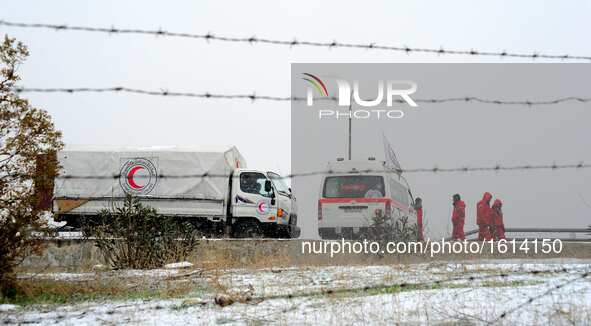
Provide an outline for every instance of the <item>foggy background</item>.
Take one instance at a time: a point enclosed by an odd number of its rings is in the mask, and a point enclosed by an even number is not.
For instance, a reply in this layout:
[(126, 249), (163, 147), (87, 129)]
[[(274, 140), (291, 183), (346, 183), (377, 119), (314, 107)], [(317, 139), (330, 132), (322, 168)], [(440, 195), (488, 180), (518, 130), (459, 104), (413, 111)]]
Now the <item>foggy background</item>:
[[(352, 42), (457, 49), (590, 55), (591, 46), (584, 37), (590, 28), (591, 1), (566, 1), (541, 3), (537, 1), (444, 1), (379, 1), (368, 3), (333, 1), (260, 1), (256, 2), (194, 1), (40, 1), (23, 0), (0, 2), (0, 18), (9, 21), (128, 28), (139, 28), (245, 37), (252, 36), (285, 39)], [(18, 71), (22, 78), (21, 87), (108, 87), (121, 86), (159, 90), (249, 94), (290, 96), (290, 62), (544, 62), (540, 60), (393, 53), (388, 51), (251, 45), (176, 38), (11, 28), (0, 25), (0, 33), (15, 37), (29, 46), (31, 55)], [(291, 132), (290, 103), (240, 100), (212, 100), (147, 96), (128, 94), (28, 94), (23, 94), (34, 105), (49, 111), (68, 144), (130, 146), (235, 144), (252, 167), (288, 174), (291, 169)], [(460, 164), (477, 165), (497, 161), (505, 163), (577, 162), (586, 158), (588, 147), (579, 138), (585, 134), (583, 109), (561, 106), (538, 110), (502, 108), (464, 112), (462, 103), (457, 110), (454, 105), (423, 106), (415, 114), (407, 116), (388, 134), (404, 166), (439, 164), (443, 166)], [(428, 225), (436, 219), (447, 220), (449, 189), (440, 188), (457, 181), (472, 214), (474, 201), (485, 190), (501, 194), (506, 203), (507, 220), (519, 222), (515, 204), (523, 203), (520, 212), (531, 210), (530, 217), (547, 210), (544, 219), (586, 219), (590, 210), (577, 195), (578, 191), (591, 202), (587, 172), (565, 171), (521, 174), (503, 173), (505, 181), (475, 180), (473, 189), (463, 186), (479, 174), (408, 176), (417, 194), (424, 194)], [(471, 155), (472, 148), (464, 143), (475, 144), (481, 126), (490, 119), (507, 122), (514, 141), (481, 141), (490, 151)], [(505, 196), (507, 189), (541, 179), (548, 179), (544, 201), (534, 201), (533, 187), (521, 193), (530, 200)], [(459, 119), (409, 135), (409, 127), (436, 120), (447, 110)], [(458, 125), (465, 126), (465, 135), (457, 144), (439, 136)], [(306, 237), (314, 233), (316, 213), (299, 219)], [(552, 121), (549, 116), (557, 115), (564, 112), (567, 120)], [(472, 90), (465, 85), (452, 95), (460, 95)], [(398, 141), (400, 134), (414, 142)], [(438, 190), (436, 195), (426, 195), (430, 189)], [(589, 96), (589, 92), (570, 95)]]
[[(548, 106), (501, 106), (492, 104), (455, 102), (436, 104), (418, 102), (418, 108), (411, 108), (406, 104), (396, 104), (389, 108), (384, 104), (366, 109), (354, 103), (353, 110), (400, 109), (406, 114), (402, 119), (374, 118), (352, 120), (352, 160), (363, 160), (373, 157), (380, 161), (385, 160), (382, 133), (389, 139), (404, 169), (464, 167), (569, 164), (591, 161), (589, 126), (591, 115), (588, 104), (574, 101)], [(302, 79), (304, 71), (317, 76), (325, 83), (330, 96), (338, 96), (335, 77), (350, 81), (359, 80), (362, 99), (375, 99), (378, 80), (407, 80), (418, 83), (418, 91), (410, 96), (415, 100), (473, 96), (485, 99), (520, 100), (536, 99), (540, 101), (586, 94), (591, 83), (591, 64), (552, 64), (293, 64), (292, 69), (292, 91), (294, 97), (305, 97), (309, 84)], [(451, 196), (459, 192), (467, 205), (465, 231), (475, 229), (476, 204), (486, 190), (502, 200), (506, 227), (586, 227), (590, 222), (591, 207), (586, 207), (582, 197), (590, 192), (591, 169), (576, 170), (504, 171), (496, 172), (404, 173), (414, 195), (422, 197), (428, 236), (451, 236)], [(325, 171), (327, 162), (340, 157), (347, 159), (348, 118), (318, 117), (319, 109), (336, 109), (345, 114), (349, 107), (339, 107), (331, 101), (324, 102), (315, 90), (315, 105), (309, 108), (305, 101), (292, 101), (292, 172)], [(317, 200), (320, 193), (321, 176), (293, 179), (293, 189), (298, 200), (304, 234), (314, 235), (315, 229), (308, 228), (317, 222)]]

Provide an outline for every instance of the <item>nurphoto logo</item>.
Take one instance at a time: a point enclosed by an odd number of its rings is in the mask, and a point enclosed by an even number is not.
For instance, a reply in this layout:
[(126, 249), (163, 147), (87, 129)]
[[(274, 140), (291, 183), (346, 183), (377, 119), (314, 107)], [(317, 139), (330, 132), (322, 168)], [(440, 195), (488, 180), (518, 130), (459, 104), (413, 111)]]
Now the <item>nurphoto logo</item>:
[[(412, 81), (390, 80), (377, 80), (377, 96), (373, 99), (365, 99), (360, 94), (360, 84), (358, 80), (353, 80), (352, 83), (343, 79), (334, 79), (338, 90), (335, 100), (339, 107), (351, 107), (351, 99), (357, 105), (365, 108), (369, 108), (379, 106), (385, 101), (388, 108), (392, 107), (394, 103), (406, 104), (410, 107), (419, 107), (410, 95), (417, 91), (417, 83)], [(404, 114), (403, 110), (395, 109), (350, 110), (346, 112), (330, 109), (321, 109), (319, 112), (319, 119), (330, 117), (337, 118), (350, 118), (367, 119), (373, 117), (380, 119), (381, 117), (394, 118), (402, 118)], [(328, 90), (324, 81), (314, 74), (308, 73), (303, 73), (302, 79), (308, 83), (306, 101), (308, 107), (313, 106), (315, 95), (330, 99)]]

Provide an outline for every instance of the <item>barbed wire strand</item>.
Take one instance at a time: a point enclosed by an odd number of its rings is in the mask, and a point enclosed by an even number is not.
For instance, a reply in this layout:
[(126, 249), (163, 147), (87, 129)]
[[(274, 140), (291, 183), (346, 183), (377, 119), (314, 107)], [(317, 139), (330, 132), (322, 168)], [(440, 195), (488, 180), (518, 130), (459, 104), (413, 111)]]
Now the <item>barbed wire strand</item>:
[[(69, 88), (39, 88), (17, 87), (13, 89), (19, 93), (106, 93), (110, 92), (129, 93), (145, 95), (171, 97), (187, 97), (211, 99), (243, 99), (253, 101), (263, 100), (268, 101), (307, 101), (306, 97), (277, 96), (259, 95), (255, 92), (248, 94), (223, 94), (207, 92), (183, 92), (163, 90), (158, 91), (124, 87), (116, 87), (94, 88), (85, 87)], [(455, 102), (468, 102), (498, 105), (518, 105), (523, 106), (554, 105), (567, 102), (572, 102), (587, 103), (591, 102), (591, 98), (570, 96), (546, 100), (509, 100), (489, 99), (471, 96), (466, 96), (462, 97), (435, 98), (427, 99), (415, 99), (414, 102), (437, 104)], [(321, 97), (314, 100), (327, 101), (337, 101), (337, 97)], [(392, 99), (396, 103), (406, 103), (401, 99)]]
[[(578, 170), (591, 168), (591, 164), (581, 162), (576, 164), (559, 164), (537, 165), (525, 165), (509, 166), (497, 165), (493, 166), (471, 167), (466, 166), (462, 167), (446, 168), (437, 167), (394, 170), (384, 169), (365, 169), (343, 170), (326, 170), (287, 174), (279, 177), (283, 179), (291, 179), (301, 177), (305, 177), (323, 175), (352, 174), (369, 173), (455, 173), (480, 172), (522, 171), (545, 170), (557, 171), (555, 170), (573, 169)], [(230, 174), (216, 174), (205, 173), (201, 174), (168, 175), (164, 174), (157, 175), (158, 178), (167, 179), (190, 178), (228, 178)], [(56, 178), (61, 179), (118, 179), (124, 175), (119, 174), (112, 175), (89, 175), (85, 176), (81, 175), (61, 175)], [(137, 175), (133, 178), (148, 178), (151, 176)]]
[(436, 48), (427, 48), (403, 46), (380, 45), (374, 42), (356, 43), (342, 42), (334, 40), (328, 42), (310, 41), (294, 39), (288, 40), (262, 38), (254, 36), (246, 37), (219, 36), (209, 32), (205, 34), (201, 34), (182, 32), (170, 32), (160, 28), (155, 30), (131, 28), (105, 27), (73, 26), (62, 24), (32, 23), (11, 22), (0, 19), (0, 25), (19, 28), (51, 29), (58, 31), (71, 31), (90, 32), (112, 34), (123, 34), (150, 35), (162, 37), (173, 37), (205, 40), (209, 43), (211, 41), (217, 41), (234, 43), (255, 44), (262, 44), (284, 46), (292, 48), (297, 46), (320, 47), (331, 49), (340, 48), (353, 48), (369, 50), (378, 50), (410, 54), (417, 53), (423, 53), (441, 55), (454, 55), (481, 56), (505, 58), (505, 57), (530, 59), (573, 60), (591, 61), (591, 56), (566, 54), (560, 55), (541, 53), (535, 51), (531, 53), (518, 53), (511, 51), (483, 51), (474, 49), (466, 50), (449, 50), (442, 47)]
[(553, 271), (536, 270), (526, 271), (528, 270), (509, 271), (497, 273), (481, 275), (473, 275), (474, 272), (467, 275), (465, 274), (451, 277), (419, 282), (400, 282), (388, 284), (380, 284), (368, 285), (360, 287), (347, 288), (325, 289), (308, 293), (294, 294), (281, 294), (273, 296), (269, 296), (261, 298), (265, 300), (283, 298), (290, 298), (306, 296), (312, 296), (322, 294), (331, 294), (368, 291), (377, 290), (384, 288), (398, 287), (402, 289), (406, 288), (410, 289), (414, 287), (445, 286), (446, 283), (466, 281), (474, 282), (475, 281), (482, 281), (499, 278), (503, 279), (507, 279), (513, 276), (520, 276), (529, 275), (538, 276), (545, 273), (565, 273), (569, 271), (566, 267), (559, 270)]
[(560, 289), (571, 284), (584, 279), (591, 276), (591, 272), (587, 271), (583, 273), (576, 277), (560, 283), (556, 285), (551, 287), (547, 290), (539, 295), (530, 297), (522, 303), (501, 313), (498, 317), (488, 324), (494, 324), (498, 323), (501, 319), (505, 319), (507, 317), (511, 314), (531, 304), (535, 301), (549, 295), (555, 291)]

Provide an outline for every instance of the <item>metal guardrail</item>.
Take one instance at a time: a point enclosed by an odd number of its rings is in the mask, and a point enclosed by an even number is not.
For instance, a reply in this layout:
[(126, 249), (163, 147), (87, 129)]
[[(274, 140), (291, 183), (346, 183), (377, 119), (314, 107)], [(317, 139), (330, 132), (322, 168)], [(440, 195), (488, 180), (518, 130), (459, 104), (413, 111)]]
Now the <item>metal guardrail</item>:
[(506, 228), (505, 230), (506, 234), (508, 232), (516, 233), (514, 232), (528, 232), (551, 233), (584, 233), (591, 234), (591, 228)]
[[(587, 228), (544, 228), (517, 227), (513, 228), (506, 228), (505, 231), (508, 239), (514, 239), (519, 241), (541, 239), (559, 239), (563, 241), (586, 242), (591, 242), (591, 227)], [(571, 234), (571, 237), (541, 237), (537, 235), (544, 234), (544, 233), (551, 234)], [(531, 234), (536, 236), (516, 237), (509, 237), (509, 233), (518, 233)], [(478, 229), (465, 232), (465, 237), (467, 238), (472, 235), (478, 234)], [(446, 239), (451, 241), (451, 238)], [(580, 237), (576, 236), (580, 234)], [(475, 240), (474, 238), (469, 240)]]

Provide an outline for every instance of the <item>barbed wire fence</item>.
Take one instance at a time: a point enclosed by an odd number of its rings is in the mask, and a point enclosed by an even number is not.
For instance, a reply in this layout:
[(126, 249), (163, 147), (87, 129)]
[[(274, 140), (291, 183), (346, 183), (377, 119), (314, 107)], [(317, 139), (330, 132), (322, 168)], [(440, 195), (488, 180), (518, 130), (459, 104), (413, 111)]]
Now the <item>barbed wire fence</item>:
[(576, 277), (571, 278), (563, 282), (557, 284), (549, 288), (545, 291), (539, 295), (531, 296), (524, 301), (520, 304), (504, 311), (496, 318), (489, 322), (489, 324), (496, 324), (501, 321), (505, 319), (510, 315), (530, 305), (534, 302), (552, 294), (553, 293), (558, 290), (581, 280), (591, 277), (591, 272), (587, 271), (578, 273)]
[(591, 56), (564, 54), (550, 54), (538, 52), (526, 53), (519, 53), (511, 51), (485, 51), (474, 49), (464, 50), (437, 48), (429, 48), (402, 46), (383, 45), (372, 42), (356, 43), (339, 41), (335, 40), (326, 42), (292, 39), (277, 39), (263, 38), (255, 36), (239, 37), (219, 35), (209, 32), (204, 34), (184, 32), (171, 32), (160, 28), (155, 30), (134, 28), (102, 27), (79, 26), (63, 24), (33, 23), (13, 22), (0, 20), (0, 26), (20, 28), (48, 29), (58, 31), (72, 31), (113, 34), (149, 35), (161, 37), (171, 37), (204, 40), (208, 42), (214, 41), (247, 44), (262, 44), (278, 46), (297, 47), (315, 47), (331, 49), (340, 48), (347, 48), (371, 50), (379, 50), (409, 54), (420, 53), (443, 55), (457, 55), (508, 58), (539, 59), (579, 61), (591, 61)]
[[(412, 288), (422, 288), (427, 289), (433, 286), (444, 286), (448, 283), (467, 281), (470, 282), (485, 281), (497, 279), (507, 280), (514, 276), (540, 276), (544, 274), (563, 273), (577, 273), (576, 277), (572, 278), (567, 281), (556, 285), (541, 294), (528, 299), (524, 303), (518, 306), (524, 306), (544, 296), (549, 294), (550, 290), (555, 290), (590, 276), (591, 274), (588, 270), (580, 271), (563, 267), (553, 271), (540, 269), (526, 270), (504, 271), (482, 274), (477, 271), (469, 272), (462, 270), (460, 275), (447, 277), (437, 277), (433, 280), (409, 282), (395, 282), (382, 284), (382, 283), (357, 287), (345, 287), (337, 289), (322, 289), (316, 292), (302, 294), (299, 296), (313, 296), (321, 294), (335, 294), (341, 292), (358, 292), (369, 291), (387, 287)], [(292, 297), (297, 296), (292, 294), (279, 294), (281, 295), (261, 297), (266, 300), (279, 298)], [(499, 318), (504, 318), (511, 313), (508, 309), (507, 311), (499, 315)]]
[[(536, 277), (536, 282), (545, 283), (549, 281), (548, 277), (553, 278), (561, 274), (574, 274), (574, 277), (569, 277), (565, 280), (554, 285), (548, 286), (539, 293), (534, 295), (525, 294), (531, 291), (529, 286), (522, 290), (519, 290), (520, 285), (503, 286), (502, 284), (493, 285), (490, 287), (498, 289), (497, 294), (507, 300), (507, 295), (504, 289), (513, 289), (522, 295), (526, 299), (516, 304), (509, 302), (497, 302), (501, 307), (510, 306), (509, 308), (502, 309), (500, 313), (489, 313), (490, 315), (485, 315), (485, 310), (476, 314), (472, 313), (468, 313), (465, 311), (474, 312), (473, 307), (468, 303), (462, 300), (461, 296), (469, 292), (477, 291), (487, 287), (486, 285), (471, 284), (466, 291), (458, 290), (453, 297), (455, 302), (461, 302), (464, 304), (458, 304), (445, 307), (445, 310), (429, 307), (442, 316), (452, 320), (456, 323), (462, 322), (470, 324), (477, 322), (478, 324), (495, 325), (506, 323), (515, 322), (511, 317), (514, 313), (524, 310), (535, 302), (551, 295), (558, 291), (585, 279), (591, 276), (591, 272), (586, 268), (581, 269), (575, 268), (571, 270), (564, 268), (555, 271), (545, 270), (519, 271), (508, 271), (497, 275), (493, 274), (480, 276), (473, 279), (471, 276), (459, 281), (476, 280), (480, 280), (485, 282), (500, 279), (508, 284), (513, 281), (524, 281), (523, 277), (528, 275)], [(533, 310), (539, 313), (546, 313), (549, 322), (553, 312), (548, 309), (554, 309), (559, 308), (563, 301), (554, 299), (552, 304), (557, 306), (550, 308), (541, 308), (544, 310)], [(589, 316), (582, 316), (574, 317), (581, 319), (588, 320)], [(576, 291), (569, 291), (561, 295), (572, 295)], [(447, 280), (438, 284), (445, 288)], [(435, 294), (431, 294), (426, 301), (428, 302)], [(491, 296), (490, 292), (482, 295)], [(574, 322), (571, 321), (572, 324), (579, 324)], [(516, 276), (516, 280), (511, 278)], [(458, 288), (462, 286), (456, 286)]]
[[(537, 301), (551, 295), (555, 292), (577, 282), (581, 281), (591, 276), (591, 272), (586, 268), (582, 271), (575, 269), (569, 269), (565, 267), (562, 267), (555, 271), (535, 269), (530, 271), (505, 271), (505, 272), (474, 276), (470, 275), (451, 278), (439, 281), (427, 283), (429, 285), (443, 285), (449, 282), (456, 281), (484, 281), (498, 279), (509, 282), (511, 277), (533, 276), (536, 277), (545, 274), (575, 274), (574, 276), (549, 287), (545, 290), (538, 294), (529, 296), (523, 295), (527, 298), (520, 303), (504, 310), (491, 319), (488, 319), (482, 316), (470, 315), (464, 313), (460, 311), (454, 311), (462, 317), (455, 319), (462, 320), (466, 319), (479, 321), (485, 324), (494, 325), (506, 320), (514, 313), (527, 307)], [(479, 286), (472, 285), (469, 289), (465, 291), (461, 290), (453, 295), (454, 300), (460, 300), (459, 296), (465, 295), (466, 293), (478, 290)], [(449, 317), (455, 317), (450, 314), (445, 314)], [(435, 310), (439, 313), (443, 312)]]
[[(41, 88), (19, 87), (13, 89), (19, 93), (125, 93), (169, 97), (188, 97), (210, 99), (245, 100), (256, 101), (294, 101), (299, 102), (307, 100), (307, 97), (259, 95), (255, 92), (248, 94), (224, 94), (208, 92), (186, 92), (163, 90), (152, 90), (133, 88), (119, 86), (115, 87), (94, 88), (88, 87), (62, 88)], [(579, 97), (575, 96), (555, 98), (544, 100), (509, 100), (493, 99), (470, 96), (464, 96), (462, 97), (432, 98), (414, 99), (415, 102), (436, 104), (460, 102), (489, 104), (494, 105), (536, 106), (553, 105), (569, 102), (582, 103), (591, 103), (591, 97)], [(315, 99), (322, 101), (338, 101), (337, 97), (322, 97)], [(391, 99), (396, 103), (406, 103), (401, 99)]]
[[(301, 177), (319, 176), (341, 174), (385, 173), (457, 173), (480, 172), (524, 171), (547, 170), (553, 171), (562, 170), (579, 170), (591, 168), (591, 164), (580, 162), (575, 164), (550, 164), (528, 165), (517, 165), (513, 166), (501, 165), (473, 167), (465, 166), (460, 167), (444, 168), (436, 166), (428, 168), (421, 168), (393, 170), (385, 169), (363, 169), (341, 170), (322, 170), (287, 174), (278, 176), (283, 179), (291, 179)], [(230, 174), (222, 174), (203, 173), (199, 174), (182, 174), (178, 175), (158, 174), (157, 177), (163, 179), (202, 178), (228, 178)], [(118, 179), (125, 176), (121, 174), (105, 175), (69, 175), (65, 174), (57, 177), (57, 179)], [(138, 175), (134, 178), (149, 178), (152, 176), (146, 176)]]

